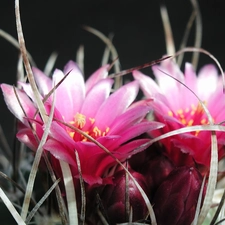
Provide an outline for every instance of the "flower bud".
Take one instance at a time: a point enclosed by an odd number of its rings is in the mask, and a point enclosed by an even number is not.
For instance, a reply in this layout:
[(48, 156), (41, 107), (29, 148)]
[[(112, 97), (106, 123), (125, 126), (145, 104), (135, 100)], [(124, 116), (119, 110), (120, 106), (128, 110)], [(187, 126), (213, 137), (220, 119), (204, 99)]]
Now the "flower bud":
[(162, 154), (158, 154), (150, 158), (145, 164), (142, 174), (145, 176), (148, 187), (149, 188), (151, 189), (151, 193), (154, 194), (155, 191), (160, 185), (167, 177), (174, 168), (174, 166), (170, 160)]
[(155, 213), (158, 225), (190, 225), (194, 218), (196, 207), (201, 186), (202, 182), (202, 176), (196, 168), (192, 167), (188, 167), (179, 167), (173, 170), (163, 183), (161, 184), (156, 193), (153, 200), (154, 208), (153, 208)]
[[(128, 177), (128, 183), (127, 185), (128, 193), (126, 193), (126, 175), (124, 170), (121, 170), (114, 175), (113, 185), (107, 185), (104, 189), (101, 195), (102, 202), (104, 207), (106, 216), (110, 224), (114, 224), (119, 223), (128, 222), (129, 215), (126, 210), (126, 196), (129, 195), (129, 201), (128, 199), (129, 204), (128, 211), (132, 208), (132, 221), (140, 220), (145, 218), (148, 213), (147, 208), (144, 201), (142, 196), (136, 186), (132, 179)], [(141, 174), (133, 171), (129, 171), (135, 179), (142, 188), (147, 195), (147, 187), (144, 176)]]

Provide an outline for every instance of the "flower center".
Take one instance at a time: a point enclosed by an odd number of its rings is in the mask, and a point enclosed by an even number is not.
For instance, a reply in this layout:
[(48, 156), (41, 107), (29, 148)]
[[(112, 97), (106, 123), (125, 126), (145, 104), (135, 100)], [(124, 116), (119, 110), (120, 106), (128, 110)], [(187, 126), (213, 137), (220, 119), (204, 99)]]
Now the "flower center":
[[(173, 117), (177, 119), (185, 126), (200, 125), (204, 125), (208, 124), (208, 119), (204, 112), (204, 110), (201, 105), (201, 104), (196, 105), (192, 104), (189, 108), (184, 109), (180, 109), (178, 110), (174, 113), (171, 111), (168, 112), (168, 115)], [(198, 133), (196, 130), (195, 135), (198, 135), (199, 132)]]
[[(106, 136), (110, 129), (111, 128), (107, 127), (103, 130), (99, 129), (96, 125), (95, 127), (95, 120), (94, 118), (90, 118), (86, 119), (86, 116), (80, 113), (76, 113), (76, 114), (73, 121), (70, 121), (70, 124), (86, 133), (88, 135), (95, 139), (99, 138), (100, 137)], [(76, 131), (70, 128), (68, 128), (67, 131), (71, 137), (72, 138), (76, 141), (89, 141), (88, 138)]]

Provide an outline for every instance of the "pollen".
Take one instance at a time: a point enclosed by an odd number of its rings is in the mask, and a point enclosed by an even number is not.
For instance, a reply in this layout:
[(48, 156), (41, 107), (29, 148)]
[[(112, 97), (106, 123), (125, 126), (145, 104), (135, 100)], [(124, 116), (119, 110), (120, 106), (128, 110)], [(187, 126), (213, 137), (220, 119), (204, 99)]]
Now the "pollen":
[(79, 128), (83, 128), (86, 123), (86, 116), (84, 116), (84, 115), (80, 113), (76, 113), (76, 115), (74, 117), (74, 125)]
[(102, 132), (96, 125), (93, 129), (93, 135), (91, 135), (95, 138), (102, 136), (106, 136), (107, 132), (108, 133), (110, 129), (108, 126), (105, 130), (105, 131)]
[(181, 120), (180, 120), (183, 125), (186, 125), (187, 123), (187, 121), (186, 120), (182, 118)]
[(205, 118), (201, 120), (201, 124), (203, 125), (207, 124), (207, 122)]
[(177, 112), (177, 114), (182, 115), (183, 115), (183, 110), (181, 109), (180, 108)]
[(174, 112), (170, 111), (168, 113), (169, 116), (173, 117), (173, 113)]
[(191, 120), (189, 120), (187, 125), (190, 126), (192, 126), (194, 121), (192, 118)]
[[(168, 111), (168, 115), (177, 119), (184, 125), (186, 126), (201, 125), (207, 124), (208, 122), (207, 118), (204, 118), (204, 111), (202, 106), (200, 103), (196, 105), (192, 104), (190, 106), (183, 109), (182, 108), (178, 109), (174, 114), (172, 111)], [(198, 132), (195, 134), (198, 135)], [(206, 104), (206, 102), (203, 103)]]
[(89, 118), (89, 119), (92, 125), (93, 123), (94, 125), (95, 119), (94, 118)]
[(106, 129), (102, 134), (102, 136), (106, 136), (106, 135), (109, 131), (110, 130), (108, 126)]
[(96, 137), (101, 136), (101, 130), (99, 128), (95, 126), (93, 130), (93, 132)]
[(69, 122), (74, 128), (76, 128), (75, 127), (79, 129), (84, 133), (87, 135), (82, 134), (71, 127), (67, 129), (67, 131), (70, 137), (76, 141), (82, 141), (86, 142), (87, 141), (91, 141), (89, 140), (91, 139), (86, 136), (88, 135), (93, 138), (96, 139), (100, 137), (106, 136), (110, 129), (109, 127), (104, 128), (106, 129), (101, 129), (97, 126), (95, 124), (95, 118), (87, 118), (86, 120), (86, 116), (80, 113), (76, 113), (75, 117), (74, 115), (74, 120)]
[(196, 111), (197, 107), (193, 104), (191, 104), (191, 109), (195, 111)]

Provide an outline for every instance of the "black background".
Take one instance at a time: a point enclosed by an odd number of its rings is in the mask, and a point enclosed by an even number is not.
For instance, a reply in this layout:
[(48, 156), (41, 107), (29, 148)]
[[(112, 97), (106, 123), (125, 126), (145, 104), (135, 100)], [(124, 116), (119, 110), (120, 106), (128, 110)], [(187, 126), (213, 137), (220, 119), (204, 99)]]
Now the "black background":
[[(166, 53), (163, 28), (161, 20), (159, 6), (161, 1), (155, 0), (74, 0), (67, 0), (63, 1), (51, 0), (20, 0), (22, 22), (27, 48), (32, 55), (39, 68), (43, 69), (50, 54), (54, 51), (59, 52), (59, 57), (56, 63), (56, 67), (62, 69), (66, 62), (71, 59), (75, 59), (76, 51), (81, 43), (85, 48), (85, 74), (88, 76), (99, 67), (104, 49), (104, 44), (98, 38), (82, 29), (82, 25), (88, 25), (97, 29), (107, 35), (111, 32), (115, 34), (113, 42), (119, 54), (119, 58), (123, 69), (129, 68), (159, 58)], [(225, 68), (224, 42), (225, 42), (225, 0), (199, 0), (200, 7), (203, 21), (203, 38), (202, 47), (210, 52), (220, 61), (221, 65)], [(177, 50), (178, 49), (184, 33), (186, 25), (192, 11), (192, 6), (188, 0), (171, 0), (166, 1), (176, 46)], [(18, 50), (9, 43), (0, 37), (0, 83), (16, 84), (16, 68), (18, 57)], [(10, 0), (0, 0), (0, 28), (12, 35), (17, 38), (15, 23), (14, 8), (14, 1)], [(0, 92), (0, 121), (9, 142), (12, 146), (13, 134), (13, 117), (6, 107)], [(212, 61), (208, 57), (201, 55), (199, 66)], [(192, 30), (192, 36), (189, 41), (188, 45), (193, 45), (193, 41), (194, 27)], [(4, 216), (1, 212), (1, 224), (4, 224)], [(190, 53), (185, 59), (190, 60)], [(150, 73), (150, 69), (146, 71)]]
[[(159, 6), (161, 1), (131, 0), (68, 0), (64, 1), (50, 0), (21, 0), (20, 3), (22, 24), (27, 48), (32, 55), (39, 68), (43, 69), (49, 56), (54, 50), (60, 54), (56, 63), (56, 67), (62, 69), (66, 62), (71, 59), (75, 59), (76, 51), (81, 43), (85, 48), (85, 74), (88, 76), (99, 67), (105, 46), (101, 40), (93, 35), (82, 29), (82, 25), (88, 25), (99, 30), (106, 35), (113, 31), (114, 35), (113, 42), (119, 54), (122, 69), (130, 68), (161, 57), (166, 52), (163, 28), (161, 20)], [(212, 53), (220, 62), (222, 66), (225, 66), (224, 44), (225, 38), (225, 1), (221, 0), (199, 0), (200, 7), (203, 21), (203, 38), (202, 47)], [(184, 0), (171, 0), (165, 2), (167, 6), (175, 41), (176, 48), (179, 48), (185, 29), (188, 20), (192, 11), (192, 7), (190, 1)], [(16, 66), (18, 58), (18, 50), (9, 43), (0, 37), (0, 83), (6, 83), (15, 84), (16, 74)], [(0, 28), (12, 35), (17, 38), (15, 23), (14, 8), (14, 1), (8, 0), (0, 0)], [(6, 108), (1, 94), (0, 99), (0, 122), (11, 144), (12, 137), (13, 118)], [(200, 64), (212, 62), (208, 57), (201, 55), (201, 59)], [(195, 28), (193, 26), (192, 31), (192, 36), (189, 41), (188, 46), (193, 45), (193, 36)], [(191, 54), (189, 53), (186, 59), (190, 59)], [(150, 69), (146, 71), (150, 73)]]

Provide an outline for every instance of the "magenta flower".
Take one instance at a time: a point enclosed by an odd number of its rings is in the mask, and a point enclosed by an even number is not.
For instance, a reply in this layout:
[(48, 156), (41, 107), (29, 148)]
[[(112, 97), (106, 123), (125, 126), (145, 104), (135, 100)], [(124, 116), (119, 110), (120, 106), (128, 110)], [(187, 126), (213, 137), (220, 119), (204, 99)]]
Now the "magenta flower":
[[(41, 95), (44, 98), (49, 92), (53, 88), (53, 84), (57, 84), (68, 73), (67, 77), (59, 86), (55, 92), (56, 100), (55, 105), (54, 116), (49, 135), (46, 143), (43, 148), (52, 154), (52, 161), (54, 169), (60, 173), (57, 163), (58, 159), (63, 160), (69, 163), (73, 174), (75, 178), (79, 178), (77, 164), (75, 158), (75, 151), (78, 152), (81, 164), (81, 168), (84, 180), (90, 185), (96, 183), (101, 184), (107, 181), (107, 177), (108, 171), (111, 167), (117, 164), (114, 159), (86, 137), (75, 131), (59, 121), (59, 120), (78, 128), (106, 147), (111, 153), (121, 161), (123, 161), (132, 155), (134, 149), (145, 143), (148, 139), (137, 139), (138, 136), (145, 132), (162, 127), (160, 123), (146, 121), (143, 117), (148, 113), (149, 109), (148, 101), (132, 104), (138, 92), (139, 86), (137, 81), (132, 82), (125, 85), (110, 95), (111, 88), (114, 80), (107, 78), (109, 65), (104, 66), (98, 70), (85, 82), (80, 70), (74, 62), (70, 61), (65, 67), (64, 72), (55, 69), (52, 79), (48, 77), (39, 70), (35, 68), (33, 69), (35, 78)], [(21, 123), (18, 130), (17, 138), (33, 150), (37, 148), (38, 144), (29, 125), (29, 121), (35, 122), (35, 131), (40, 139), (43, 134), (43, 122), (38, 114), (35, 118), (36, 107), (30, 85), (25, 83), (20, 82), (22, 89), (16, 89), (20, 101), (26, 114), (25, 116), (16, 97), (12, 86), (5, 84), (1, 85), (6, 104), (11, 112), (18, 118)], [(52, 104), (52, 96), (50, 96), (44, 104), (47, 112), (49, 112)]]
[[(166, 60), (159, 65), (153, 66), (153, 72), (156, 78), (157, 84), (154, 80), (138, 71), (134, 71), (133, 75), (139, 82), (142, 90), (147, 98), (153, 98), (151, 105), (154, 111), (156, 121), (159, 121), (165, 123), (165, 127), (159, 131), (150, 132), (154, 137), (164, 133), (178, 129), (187, 126), (208, 124), (208, 119), (197, 98), (183, 85), (176, 80), (178, 80), (190, 88), (204, 103), (213, 117), (215, 124), (225, 120), (225, 100), (222, 88), (221, 76), (220, 78), (216, 69), (213, 65), (207, 65), (202, 68), (197, 76), (191, 64), (186, 63), (184, 75), (177, 65), (171, 60)], [(210, 132), (204, 131), (187, 133), (178, 135), (162, 140), (162, 142), (166, 148), (166, 155), (177, 165), (192, 165), (196, 162), (208, 167), (210, 160), (210, 145), (211, 141), (210, 136)], [(217, 136), (219, 145), (219, 159), (225, 154), (221, 146), (224, 145), (225, 134), (221, 132), (217, 132)], [(176, 79), (173, 79), (165, 74), (167, 74), (174, 77)]]

